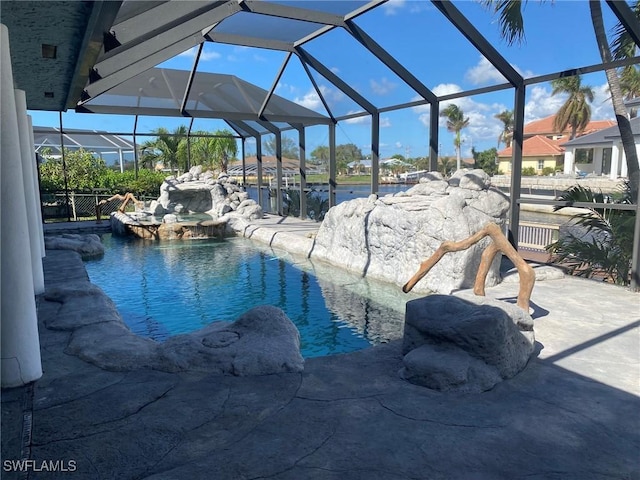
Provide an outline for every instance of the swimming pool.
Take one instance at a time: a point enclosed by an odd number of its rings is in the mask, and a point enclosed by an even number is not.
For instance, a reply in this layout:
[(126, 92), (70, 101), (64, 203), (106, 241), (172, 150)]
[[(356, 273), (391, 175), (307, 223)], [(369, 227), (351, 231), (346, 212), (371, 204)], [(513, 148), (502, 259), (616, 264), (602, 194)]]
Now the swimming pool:
[(232, 321), (254, 306), (269, 304), (281, 308), (300, 330), (302, 355), (307, 358), (354, 351), (403, 336), (404, 304), (412, 297), (402, 293), (399, 287), (371, 281), (327, 265), (321, 265), (261, 246), (250, 240), (241, 238), (156, 242), (127, 237), (104, 235), (105, 256), (85, 263), (91, 281), (103, 289), (115, 303), (124, 321), (134, 333), (161, 341), (173, 335), (190, 332), (218, 320)]

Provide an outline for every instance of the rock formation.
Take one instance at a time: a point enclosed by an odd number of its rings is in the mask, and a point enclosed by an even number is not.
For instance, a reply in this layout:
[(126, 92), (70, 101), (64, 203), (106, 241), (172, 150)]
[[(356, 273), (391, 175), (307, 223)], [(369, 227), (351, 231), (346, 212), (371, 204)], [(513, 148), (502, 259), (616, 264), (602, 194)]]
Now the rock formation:
[(71, 250), (79, 253), (83, 259), (87, 259), (104, 255), (104, 247), (99, 236), (95, 234), (62, 234), (58, 235), (45, 235), (44, 240), (46, 250)]
[(530, 315), (517, 306), (505, 302), (479, 297), (465, 297), (438, 295), (433, 295), (408, 302), (406, 308), (404, 341), (403, 339), (404, 367), (400, 374), (410, 382), (440, 391), (479, 392), (491, 389), (501, 381), (512, 377), (524, 368), (534, 350), (533, 320)]
[[(418, 263), (430, 257), (444, 241), (458, 241), (473, 235), (489, 223), (504, 226), (509, 206), (508, 198), (496, 189), (491, 188), (489, 176), (483, 170), (457, 171), (447, 182), (435, 171), (407, 191), (379, 198), (357, 199), (341, 203), (329, 210), (319, 230), (311, 256), (371, 277), (394, 283), (402, 287), (412, 276)], [(487, 238), (467, 250), (448, 254), (414, 288), (415, 292), (449, 293), (456, 289), (472, 287), (480, 262), (482, 252), (490, 242)], [(487, 276), (487, 286), (499, 283), (500, 255), (494, 261)]]
[(215, 217), (220, 217), (230, 212), (237, 212), (240, 216), (251, 219), (262, 218), (262, 209), (254, 200), (250, 199), (248, 193), (244, 192), (237, 184), (236, 180), (225, 173), (221, 173), (216, 179), (211, 171), (202, 172), (202, 166), (194, 166), (186, 173), (176, 178), (172, 176), (167, 178), (160, 187), (160, 196), (157, 201), (151, 204), (150, 211), (156, 216), (167, 214), (205, 213)]
[[(251, 220), (263, 217), (262, 207), (237, 185), (236, 180), (223, 172), (215, 179), (212, 171), (203, 172), (201, 166), (194, 166), (186, 173), (177, 177), (173, 176), (167, 177), (160, 188), (160, 197), (143, 209), (138, 209), (134, 212), (115, 212), (110, 216), (112, 231), (117, 234), (124, 235), (128, 233), (147, 239), (170, 239), (224, 237), (228, 219), (235, 218)], [(200, 214), (200, 218), (183, 218)]]

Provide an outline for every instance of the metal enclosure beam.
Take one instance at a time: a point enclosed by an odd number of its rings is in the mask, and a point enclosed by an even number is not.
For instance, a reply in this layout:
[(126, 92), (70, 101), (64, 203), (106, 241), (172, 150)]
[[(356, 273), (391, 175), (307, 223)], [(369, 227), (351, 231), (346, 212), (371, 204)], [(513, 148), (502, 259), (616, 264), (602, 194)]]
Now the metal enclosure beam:
[(266, 96), (258, 112), (258, 117), (262, 117), (267, 105), (273, 94), (288, 63), (290, 58), (291, 58), (292, 54), (290, 51), (286, 56), (273, 82), (271, 87)]
[(329, 208), (330, 208), (336, 205), (336, 135), (336, 127), (334, 123), (328, 125), (329, 131)]
[(224, 33), (220, 33), (213, 31), (205, 35), (205, 38), (210, 41), (220, 43), (234, 45), (239, 45), (247, 47), (258, 48), (281, 51), (288, 51), (292, 52), (294, 48), (292, 43), (285, 42), (277, 40), (264, 39), (243, 35)]
[(522, 83), (523, 78), (509, 63), (480, 33), (470, 22), (450, 1), (432, 0), (434, 5), (474, 46), (491, 64), (515, 87)]
[(300, 197), (300, 219), (307, 219), (307, 211), (306, 190), (307, 186), (306, 177), (306, 136), (304, 127), (300, 125), (297, 127), (299, 143), (298, 142), (299, 152), (299, 165), (300, 183), (299, 187)]
[(186, 116), (186, 106), (190, 93), (194, 78), (196, 74), (199, 61), (203, 49), (204, 43), (200, 43), (195, 57), (193, 66), (188, 79), (180, 109), (181, 115)]
[(640, 48), (640, 23), (636, 15), (625, 1), (615, 0), (606, 0), (606, 2), (610, 8), (619, 20), (633, 40), (638, 48)]
[(372, 134), (371, 149), (371, 161), (372, 159), (371, 168), (371, 194), (377, 194), (379, 187), (379, 138), (380, 120), (380, 116), (377, 112), (372, 115), (371, 136)]
[(263, 186), (263, 163), (262, 154), (261, 135), (255, 136), (256, 142), (256, 154), (257, 176), (257, 181), (258, 201), (259, 205), (264, 209), (262, 192)]
[(125, 66), (107, 77), (101, 78), (86, 86), (83, 95), (83, 99), (77, 105), (82, 105), (93, 98), (102, 94), (141, 73), (175, 56), (204, 41), (204, 37), (197, 40), (193, 38), (188, 38), (167, 47), (160, 51), (148, 55), (129, 65)]
[(280, 130), (276, 126), (266, 122), (260, 121), (259, 123), (262, 125), (273, 134), (275, 135), (276, 145), (276, 150), (275, 154), (276, 158), (276, 207), (278, 215), (283, 216), (283, 206), (282, 183), (282, 135)]
[(634, 242), (632, 250), (631, 279), (630, 286), (631, 290), (636, 292), (640, 291), (640, 200), (638, 200), (636, 204), (634, 232), (633, 238)]
[(212, 10), (223, 5), (226, 1), (198, 0), (198, 3), (191, 1), (166, 1), (155, 4), (149, 1), (135, 2), (125, 2), (125, 6), (136, 3), (143, 7), (123, 18), (119, 14), (110, 30), (119, 44), (124, 45), (151, 39), (158, 32), (173, 26), (186, 22), (207, 11)]
[(319, 87), (309, 68), (309, 66), (298, 57), (298, 61), (299, 60), (306, 73), (314, 88), (326, 111), (330, 118), (332, 123), (336, 123), (336, 120)]
[(429, 170), (434, 172), (438, 169), (439, 141), (439, 107), (440, 103), (437, 101), (431, 104), (430, 109), (429, 156)]
[(241, 4), (244, 10), (259, 14), (315, 23), (329, 25), (340, 26), (343, 22), (343, 17), (338, 15), (309, 9), (261, 1), (249, 0), (244, 0)]
[(318, 60), (301, 47), (296, 47), (295, 51), (303, 63), (307, 63), (312, 67), (360, 106), (369, 113), (372, 114), (377, 111), (376, 107), (367, 100), (325, 66), (325, 65)]
[(362, 29), (349, 19), (345, 24), (344, 28), (360, 43), (418, 94), (430, 102), (437, 101), (436, 95), (421, 82), (398, 61), (385, 50)]
[(122, 1), (95, 1), (82, 43), (82, 48), (78, 55), (78, 59), (76, 65), (73, 76), (71, 80), (65, 104), (66, 108), (73, 108), (81, 98), (83, 91), (92, 68), (99, 56), (103, 46), (104, 34), (109, 31), (121, 7)]
[(514, 247), (517, 249), (519, 238), (519, 224), (520, 210), (519, 201), (521, 194), (522, 156), (523, 140), (525, 99), (526, 93), (526, 87), (523, 85), (515, 89), (514, 108), (514, 128), (512, 145), (513, 149), (512, 156), (512, 167), (510, 193), (510, 201), (509, 228)]
[(202, 30), (241, 10), (237, 3), (232, 1), (212, 9), (208, 7), (202, 7), (193, 12), (196, 16), (186, 21), (175, 21), (157, 29), (147, 32), (128, 43), (122, 45), (111, 50), (100, 58), (94, 67), (98, 79), (85, 88), (85, 99), (94, 97), (146, 70), (175, 56), (204, 41)]

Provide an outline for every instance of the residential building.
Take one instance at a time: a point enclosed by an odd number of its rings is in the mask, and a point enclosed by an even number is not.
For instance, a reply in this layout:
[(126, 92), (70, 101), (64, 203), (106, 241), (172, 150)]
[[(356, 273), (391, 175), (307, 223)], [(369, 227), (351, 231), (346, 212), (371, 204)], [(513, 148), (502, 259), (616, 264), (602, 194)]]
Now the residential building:
[[(586, 135), (581, 136), (562, 144), (564, 150), (564, 174), (572, 174), (578, 172), (607, 176), (613, 180), (622, 177), (627, 177), (627, 167), (626, 158), (617, 125)], [(640, 118), (631, 119), (631, 126), (635, 141), (636, 150), (640, 156)]]
[[(523, 170), (533, 169), (537, 175), (542, 175), (546, 172), (552, 173), (557, 172), (564, 172), (565, 150), (562, 145), (568, 141), (570, 134), (570, 127), (559, 133), (553, 126), (555, 117), (554, 115), (526, 124), (523, 131), (523, 139), (522, 166)], [(499, 173), (510, 174), (511, 170), (512, 156), (513, 150), (511, 146), (498, 152)], [(590, 134), (611, 127), (616, 126), (616, 122), (612, 120), (596, 120), (590, 122), (580, 136)]]

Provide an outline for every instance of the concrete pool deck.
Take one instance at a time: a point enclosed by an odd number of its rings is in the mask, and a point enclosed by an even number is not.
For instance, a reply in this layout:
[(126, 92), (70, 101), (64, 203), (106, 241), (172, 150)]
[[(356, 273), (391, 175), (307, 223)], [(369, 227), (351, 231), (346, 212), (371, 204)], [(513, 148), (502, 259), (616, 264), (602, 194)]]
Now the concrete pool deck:
[[(38, 298), (43, 377), (29, 386), (2, 390), (2, 479), (23, 478), (7, 460), (31, 459), (28, 478), (129, 479), (400, 479), (640, 479), (640, 294), (593, 281), (567, 277), (537, 282), (531, 295), (538, 354), (519, 375), (482, 394), (464, 395), (438, 393), (403, 381), (398, 375), (402, 360), (398, 341), (354, 353), (306, 360), (305, 372), (254, 377), (215, 376), (201, 373), (170, 373), (141, 369), (125, 372), (104, 371), (64, 352), (70, 332), (47, 330), (42, 323), (57, 310)], [(86, 274), (81, 264), (62, 262), (54, 250), (45, 257), (46, 289)], [(291, 234), (308, 235), (301, 225), (272, 218), (256, 226), (283, 233), (285, 223)], [(487, 296), (514, 301), (519, 284), (505, 282), (487, 290)], [(57, 468), (55, 474), (42, 470)]]

